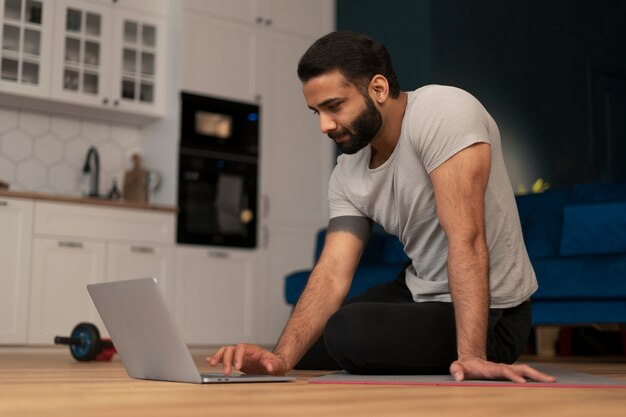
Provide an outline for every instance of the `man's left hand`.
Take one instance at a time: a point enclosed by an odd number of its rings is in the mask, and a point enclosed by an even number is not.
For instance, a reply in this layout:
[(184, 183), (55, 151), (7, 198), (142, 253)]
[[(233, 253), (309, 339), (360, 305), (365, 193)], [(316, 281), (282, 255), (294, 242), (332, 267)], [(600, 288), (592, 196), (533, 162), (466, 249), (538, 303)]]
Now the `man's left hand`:
[(532, 380), (537, 382), (552, 383), (556, 381), (556, 378), (538, 371), (527, 365), (510, 365), (490, 362), (481, 358), (468, 358), (454, 361), (450, 367), (450, 373), (456, 381), (460, 381), (472, 379), (475, 380), (509, 380), (518, 383), (524, 383), (528, 380)]

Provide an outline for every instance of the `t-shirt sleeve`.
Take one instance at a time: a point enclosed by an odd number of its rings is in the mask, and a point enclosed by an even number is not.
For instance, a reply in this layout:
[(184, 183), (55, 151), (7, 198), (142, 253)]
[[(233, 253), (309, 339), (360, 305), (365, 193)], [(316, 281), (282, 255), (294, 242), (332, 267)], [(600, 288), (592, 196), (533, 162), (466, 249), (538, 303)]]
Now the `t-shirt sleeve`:
[(342, 216), (353, 216), (366, 217), (363, 213), (354, 206), (349, 200), (344, 190), (343, 185), (340, 180), (340, 168), (338, 165), (333, 171), (329, 182), (328, 195), (330, 219)]
[(452, 87), (434, 86), (426, 90), (418, 98), (420, 105), (412, 107), (412, 114), (410, 119), (410, 136), (412, 144), (429, 174), (452, 156), (471, 145), (480, 142), (491, 143), (489, 132), (489, 124), (490, 116), (478, 100), (468, 93), (460, 89)]

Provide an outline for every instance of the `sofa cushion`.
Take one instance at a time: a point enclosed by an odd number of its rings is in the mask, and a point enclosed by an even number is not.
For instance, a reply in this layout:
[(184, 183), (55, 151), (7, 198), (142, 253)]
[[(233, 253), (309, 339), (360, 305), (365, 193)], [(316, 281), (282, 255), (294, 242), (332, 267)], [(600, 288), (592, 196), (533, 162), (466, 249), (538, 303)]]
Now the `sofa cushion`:
[(626, 301), (617, 299), (607, 300), (587, 299), (589, 300), (580, 300), (562, 299), (564, 300), (533, 301), (532, 306), (532, 323), (534, 326), (543, 325), (576, 325), (594, 323), (602, 324), (615, 323), (626, 323)]
[[(373, 286), (385, 283), (396, 278), (397, 274), (402, 271), (402, 265), (393, 264), (381, 265), (362, 265), (357, 268), (351, 287), (347, 296), (348, 299), (361, 294)], [(305, 287), (311, 272), (310, 270), (305, 270), (292, 273), (286, 277), (284, 291), (285, 299), (288, 304), (296, 304), (302, 293)]]
[(370, 236), (368, 240), (360, 261), (361, 264), (378, 264), (384, 262), (384, 258), (386, 245), (388, 240), (394, 237), (383, 232), (379, 232), (373, 231)]
[(284, 289), (284, 293), (285, 299), (288, 304), (296, 304), (302, 293), (306, 285), (309, 276), (311, 272), (310, 270), (304, 270), (300, 271), (297, 271), (290, 274), (285, 277)]
[(626, 252), (626, 203), (596, 204), (567, 205), (564, 209), (563, 229), (560, 248), (560, 255), (575, 255), (621, 253)]
[(587, 255), (589, 256), (565, 257), (550, 259), (533, 260), (533, 265), (539, 285), (537, 292), (532, 296), (532, 300), (561, 299), (623, 299), (626, 304), (626, 255)]
[[(372, 286), (384, 283), (394, 278), (403, 268), (408, 259), (398, 238), (388, 234), (379, 226), (375, 224), (355, 274), (349, 293), (348, 298), (361, 294)], [(307, 283), (311, 270), (299, 270), (291, 273), (285, 277), (284, 294), (287, 304), (295, 304), (298, 300)], [(315, 261), (319, 260), (327, 232), (323, 229), (318, 232), (315, 255)]]
[(573, 185), (571, 193), (570, 203), (575, 204), (588, 204), (626, 201), (626, 182), (593, 182), (589, 183)]
[(561, 233), (563, 210), (568, 198), (568, 194), (566, 190), (560, 189), (554, 189), (542, 193), (517, 196), (516, 198), (524, 240), (530, 259), (537, 259), (553, 257), (558, 256), (560, 247)]
[(383, 259), (385, 263), (402, 265), (409, 261), (409, 257), (405, 254), (403, 245), (398, 238), (393, 236), (389, 236), (386, 240), (385, 244), (384, 251)]

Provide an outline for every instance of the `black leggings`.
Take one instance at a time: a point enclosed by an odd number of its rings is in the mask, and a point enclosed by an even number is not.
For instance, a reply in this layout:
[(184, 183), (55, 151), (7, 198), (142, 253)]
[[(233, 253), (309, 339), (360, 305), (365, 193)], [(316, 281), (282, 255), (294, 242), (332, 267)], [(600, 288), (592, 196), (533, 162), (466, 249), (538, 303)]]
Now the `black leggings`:
[[(414, 302), (405, 282), (403, 271), (396, 280), (371, 288), (367, 292), (348, 301), (329, 319), (323, 335), (296, 365), (296, 369), (343, 369), (351, 373), (362, 374), (447, 374), (450, 364), (457, 359), (455, 320), (453, 303), (439, 302)], [(530, 302), (525, 302), (516, 307), (505, 309), (490, 309), (488, 327), (487, 358), (492, 361), (512, 364), (522, 352), (530, 333), (531, 321)]]

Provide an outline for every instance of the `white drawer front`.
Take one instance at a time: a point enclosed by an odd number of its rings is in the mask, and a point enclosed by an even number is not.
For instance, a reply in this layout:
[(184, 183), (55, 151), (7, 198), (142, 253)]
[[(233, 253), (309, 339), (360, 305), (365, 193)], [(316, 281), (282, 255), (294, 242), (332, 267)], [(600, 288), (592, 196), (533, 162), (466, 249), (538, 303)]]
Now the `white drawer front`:
[(36, 202), (34, 232), (39, 235), (62, 236), (73, 236), (89, 238), (162, 243), (175, 243), (175, 214), (158, 212), (147, 210), (86, 206), (82, 204), (73, 204), (42, 202)]

